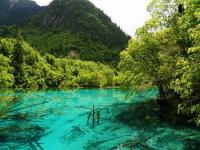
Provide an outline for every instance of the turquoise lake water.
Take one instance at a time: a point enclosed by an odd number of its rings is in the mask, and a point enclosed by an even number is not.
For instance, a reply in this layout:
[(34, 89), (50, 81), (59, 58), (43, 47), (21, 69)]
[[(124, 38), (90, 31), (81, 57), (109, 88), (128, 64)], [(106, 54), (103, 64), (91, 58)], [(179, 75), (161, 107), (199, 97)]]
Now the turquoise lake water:
[[(160, 107), (156, 104), (154, 99), (156, 98), (158, 93), (156, 89), (147, 90), (134, 95), (129, 91), (114, 89), (75, 89), (77, 90), (57, 91), (52, 91), (18, 92), (1, 93), (1, 97), (6, 95), (18, 97), (18, 100), (9, 107), (5, 115), (1, 116), (0, 121), (0, 150), (74, 150), (133, 150), (196, 150), (200, 149), (200, 130), (190, 127), (178, 125), (165, 120), (159, 113)], [(0, 104), (0, 108), (2, 109), (7, 106)], [(97, 116), (99, 116), (99, 122)]]

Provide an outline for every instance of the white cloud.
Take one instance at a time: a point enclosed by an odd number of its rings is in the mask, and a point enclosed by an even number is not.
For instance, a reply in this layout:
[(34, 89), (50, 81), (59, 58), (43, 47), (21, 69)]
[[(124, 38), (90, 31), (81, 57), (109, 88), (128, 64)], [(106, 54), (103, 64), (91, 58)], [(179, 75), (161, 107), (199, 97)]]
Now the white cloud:
[(34, 0), (32, 1), (36, 1), (39, 5), (44, 6), (49, 4), (52, 0)]
[[(137, 28), (138, 28), (143, 25), (145, 21), (149, 18), (149, 15), (147, 11), (146, 10), (147, 6), (150, 1), (151, 0), (89, 0), (92, 2), (99, 8), (104, 11), (107, 15), (111, 17), (112, 21), (116, 23), (119, 26), (128, 34), (133, 36)], [(38, 4), (43, 5), (47, 5), (51, 0), (35, 0)]]

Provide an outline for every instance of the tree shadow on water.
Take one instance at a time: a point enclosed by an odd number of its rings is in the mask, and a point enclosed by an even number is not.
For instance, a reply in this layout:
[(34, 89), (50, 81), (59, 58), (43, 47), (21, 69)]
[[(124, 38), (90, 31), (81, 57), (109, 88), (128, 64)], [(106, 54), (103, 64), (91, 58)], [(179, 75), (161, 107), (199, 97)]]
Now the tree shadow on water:
[(139, 103), (139, 104), (127, 107), (127, 109), (119, 113), (115, 118), (117, 121), (122, 123), (131, 127), (135, 127), (139, 129), (147, 129), (152, 128), (156, 126), (161, 122), (165, 120), (162, 118), (162, 114), (160, 111), (160, 107), (156, 103), (154, 100), (151, 100), (147, 102)]
[[(18, 104), (17, 103), (15, 99), (17, 98), (8, 97), (0, 98), (5, 100), (1, 101), (0, 108), (1, 106), (0, 121), (0, 149), (6, 150), (15, 149), (13, 150), (20, 149), (40, 149), (42, 150), (42, 143), (39, 142), (42, 137), (48, 135), (47, 128), (40, 125), (33, 121), (36, 119), (36, 120), (45, 114), (40, 114), (28, 111), (24, 111), (23, 103), (20, 103), (22, 106), (18, 108), (20, 109), (14, 110), (16, 104), (20, 106), (18, 102)], [(44, 115), (48, 115), (48, 111), (47, 113)], [(31, 107), (33, 106), (29, 106), (27, 108)], [(37, 104), (40, 105), (40, 103)]]
[[(182, 123), (182, 119), (178, 119), (174, 112), (169, 111), (170, 107), (167, 103), (163, 106), (157, 104), (156, 100), (150, 100), (145, 102), (139, 103), (137, 105), (128, 107), (128, 108), (120, 113), (114, 118), (119, 122), (133, 129), (132, 137), (122, 144), (125, 147), (140, 149), (147, 149), (151, 150), (158, 149), (172, 149), (195, 150), (199, 148), (200, 139), (199, 141), (200, 136), (200, 132), (192, 127)], [(188, 147), (188, 143), (191, 145)]]
[(0, 148), (5, 149), (10, 149), (27, 148), (31, 148), (36, 147), (33, 149), (37, 149), (38, 146), (40, 150), (42, 147), (38, 141), (39, 141), (41, 137), (46, 135), (45, 129), (37, 125), (34, 125), (28, 124), (26, 125), (21, 126), (19, 125), (11, 125), (4, 127), (0, 129)]
[(152, 99), (153, 100), (148, 100), (138, 103), (132, 104), (134, 105), (129, 105), (126, 109), (122, 110), (117, 116), (116, 114), (115, 120), (119, 122), (130, 127), (133, 127), (138, 129), (142, 129), (151, 130), (161, 127), (169, 127), (177, 129), (183, 128), (186, 127), (193, 128), (195, 127), (190, 124), (186, 123), (188, 118), (184, 116), (177, 114), (177, 110), (178, 106), (177, 105), (173, 105), (172, 103), (167, 101), (163, 101), (161, 105), (158, 100)]

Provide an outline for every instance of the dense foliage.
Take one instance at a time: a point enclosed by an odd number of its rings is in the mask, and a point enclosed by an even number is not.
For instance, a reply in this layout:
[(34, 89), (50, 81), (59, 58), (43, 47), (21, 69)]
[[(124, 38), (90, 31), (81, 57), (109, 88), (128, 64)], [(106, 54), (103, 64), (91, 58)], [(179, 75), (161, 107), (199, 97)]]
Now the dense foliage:
[(182, 100), (178, 106), (178, 113), (189, 116), (190, 120), (195, 121), (197, 125), (200, 125), (200, 60), (199, 62), (200, 54), (200, 4), (200, 0), (152, 0), (148, 8), (149, 12), (152, 14), (152, 18), (146, 22), (144, 26), (139, 29), (136, 34), (136, 37), (131, 40), (127, 49), (121, 53), (121, 61), (119, 65), (121, 70), (120, 81), (125, 87), (130, 85), (135, 89), (146, 88), (151, 86), (155, 86), (159, 88), (160, 96), (160, 100), (167, 100), (171, 97), (175, 97)]
[(47, 87), (52, 88), (58, 88), (81, 87), (101, 87), (112, 86), (114, 83), (114, 70), (108, 66), (98, 63), (82, 61), (78, 60), (74, 60), (67, 58), (56, 58), (52, 55), (48, 54), (42, 57), (39, 52), (34, 49), (28, 44), (19, 36), (17, 39), (9, 38), (1, 38), (0, 41), (0, 88), (14, 88), (12, 87), (21, 88), (43, 88)]
[(109, 47), (108, 45), (99, 41), (94, 41), (91, 39), (89, 39), (81, 37), (79, 33), (62, 32), (62, 31), (56, 32), (58, 31), (44, 31), (40, 28), (33, 27), (31, 28), (24, 28), (22, 31), (24, 36), (27, 41), (43, 55), (46, 53), (50, 53), (56, 57), (60, 57), (60, 58), (68, 56), (68, 57), (78, 59), (92, 61), (106, 63), (108, 63), (112, 65), (116, 65), (119, 60), (119, 54), (121, 50), (120, 48)]

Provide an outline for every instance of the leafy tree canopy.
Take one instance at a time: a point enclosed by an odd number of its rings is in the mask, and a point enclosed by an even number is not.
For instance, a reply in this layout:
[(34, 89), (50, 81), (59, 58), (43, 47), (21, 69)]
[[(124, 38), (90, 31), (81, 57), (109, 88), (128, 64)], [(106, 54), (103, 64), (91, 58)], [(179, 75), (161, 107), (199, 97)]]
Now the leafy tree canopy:
[[(200, 95), (200, 63), (199, 59), (200, 57), (199, 53), (200, 43), (200, 27), (200, 0), (152, 0), (148, 8), (153, 17), (150, 20), (146, 22), (144, 26), (137, 30), (136, 37), (130, 41), (127, 49), (121, 53), (121, 60), (119, 66), (122, 72), (120, 76), (121, 83), (125, 86), (131, 86), (136, 90), (153, 86), (159, 87), (160, 95), (159, 100), (167, 100), (171, 97), (178, 96), (182, 101), (178, 106), (178, 113), (190, 116), (197, 125), (200, 125), (200, 107), (199, 103)], [(182, 7), (182, 11), (180, 11), (180, 7)]]

